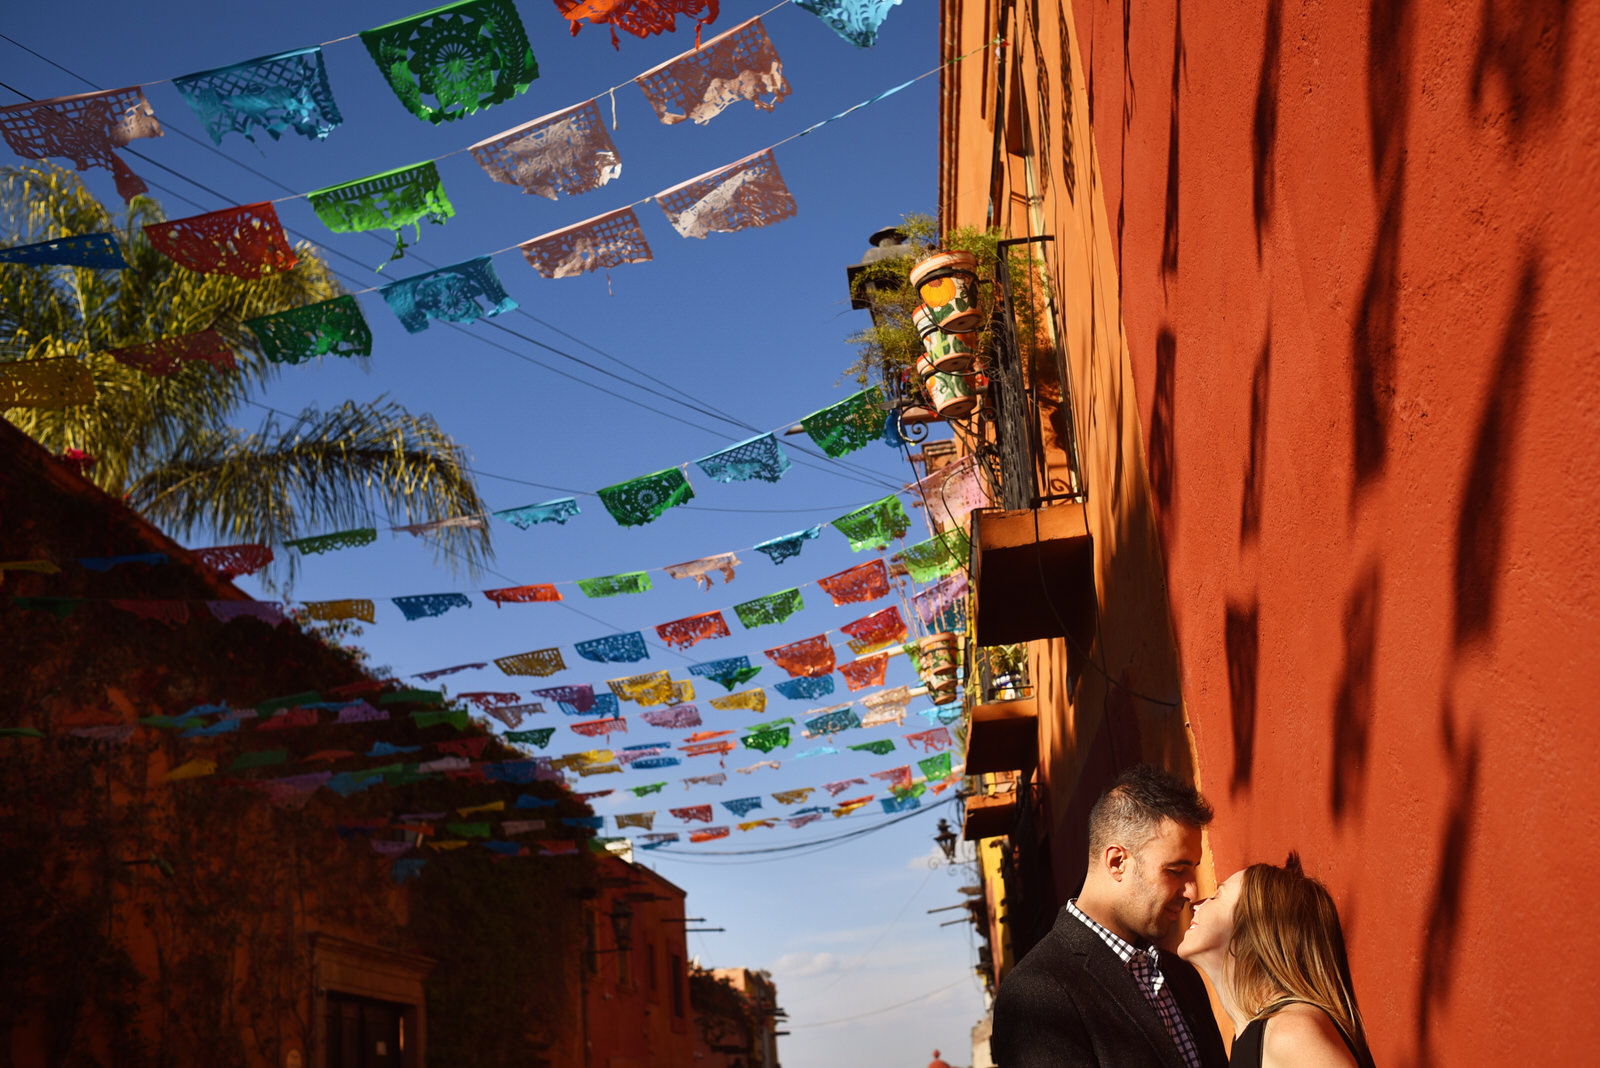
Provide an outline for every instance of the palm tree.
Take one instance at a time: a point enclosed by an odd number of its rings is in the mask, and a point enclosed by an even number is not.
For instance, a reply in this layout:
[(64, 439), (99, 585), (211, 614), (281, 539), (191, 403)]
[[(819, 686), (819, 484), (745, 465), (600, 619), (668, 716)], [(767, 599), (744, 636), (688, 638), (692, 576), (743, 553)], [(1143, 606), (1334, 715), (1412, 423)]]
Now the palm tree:
[[(78, 448), (95, 459), (86, 476), (180, 538), (203, 532), (223, 540), (276, 545), (289, 538), (369, 524), (376, 505), (388, 516), (415, 523), (485, 512), (461, 448), (431, 419), (389, 402), (345, 403), (328, 412), (312, 408), (285, 423), (270, 416), (255, 433), (237, 429), (229, 422), (276, 369), (243, 323), (247, 319), (332, 298), (342, 292), (326, 264), (306, 242), (297, 246), (298, 267), (257, 280), (195, 273), (170, 261), (145, 239), (142, 226), (165, 218), (155, 200), (140, 196), (116, 215), (96, 200), (73, 173), (49, 165), (0, 168), (0, 232), (17, 245), (114, 230), (129, 268), (119, 271), (0, 264), (0, 361), (74, 356), (90, 369), (97, 388), (94, 403), (58, 409), (11, 408), (0, 414), (54, 453)], [(170, 375), (155, 377), (117, 362), (106, 350), (207, 329), (217, 329), (236, 355), (238, 371), (221, 373), (201, 362), (186, 363)], [(473, 573), (493, 556), (487, 530), (456, 526), (434, 534), (436, 550)]]

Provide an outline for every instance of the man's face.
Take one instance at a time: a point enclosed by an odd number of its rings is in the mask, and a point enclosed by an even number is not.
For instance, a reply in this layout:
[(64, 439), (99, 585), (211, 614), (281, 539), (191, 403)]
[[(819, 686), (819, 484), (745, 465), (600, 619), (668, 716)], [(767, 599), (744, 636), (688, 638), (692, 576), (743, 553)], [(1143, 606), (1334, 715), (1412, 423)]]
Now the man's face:
[(1154, 837), (1136, 852), (1120, 883), (1122, 894), (1119, 918), (1125, 927), (1153, 943), (1167, 945), (1181, 929), (1188, 905), (1198, 897), (1196, 874), (1201, 855), (1201, 830), (1163, 818)]

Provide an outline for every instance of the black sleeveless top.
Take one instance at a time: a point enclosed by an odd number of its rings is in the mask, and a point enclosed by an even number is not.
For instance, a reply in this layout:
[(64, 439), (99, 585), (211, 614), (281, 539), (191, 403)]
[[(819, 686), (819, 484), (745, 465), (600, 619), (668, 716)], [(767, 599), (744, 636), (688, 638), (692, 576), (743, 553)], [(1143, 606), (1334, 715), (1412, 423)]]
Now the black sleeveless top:
[[(1260, 1068), (1264, 1059), (1264, 1038), (1267, 1021), (1288, 1002), (1276, 1006), (1274, 1013), (1253, 1019), (1234, 1039), (1229, 1060), (1230, 1068)], [(1363, 1064), (1361, 1056), (1335, 1020), (1335, 1027), (1358, 1066)]]

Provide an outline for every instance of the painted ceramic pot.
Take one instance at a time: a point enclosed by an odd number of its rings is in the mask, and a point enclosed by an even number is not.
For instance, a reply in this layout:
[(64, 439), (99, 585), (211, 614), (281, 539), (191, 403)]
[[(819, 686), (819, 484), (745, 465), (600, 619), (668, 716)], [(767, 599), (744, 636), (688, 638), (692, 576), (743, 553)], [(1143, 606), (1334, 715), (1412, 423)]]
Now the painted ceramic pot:
[(934, 255), (916, 265), (910, 273), (910, 280), (927, 308), (933, 324), (946, 333), (969, 333), (981, 326), (981, 313), (977, 304), (976, 256), (967, 252), (946, 252)]
[(963, 419), (969, 416), (977, 406), (978, 398), (969, 376), (960, 374), (933, 373), (923, 380), (933, 406), (941, 418), (949, 420)]
[(933, 324), (927, 308), (924, 304), (913, 315), (926, 357), (932, 364), (935, 370), (948, 373), (966, 373), (972, 369), (978, 358), (978, 336), (972, 333), (953, 333), (942, 330)]
[(919, 641), (919, 668), (921, 676), (931, 684), (947, 679), (953, 684), (957, 669), (958, 650), (957, 635), (947, 632), (926, 637)]

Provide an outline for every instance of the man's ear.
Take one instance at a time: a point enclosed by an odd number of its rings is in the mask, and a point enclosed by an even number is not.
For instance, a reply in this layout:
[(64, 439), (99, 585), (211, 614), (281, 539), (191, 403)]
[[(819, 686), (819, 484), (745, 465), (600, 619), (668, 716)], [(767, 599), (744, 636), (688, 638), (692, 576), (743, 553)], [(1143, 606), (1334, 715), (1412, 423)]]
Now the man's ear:
[(1119, 883), (1130, 870), (1133, 862), (1132, 854), (1122, 845), (1114, 843), (1107, 846), (1102, 854), (1102, 858), (1107, 874)]

